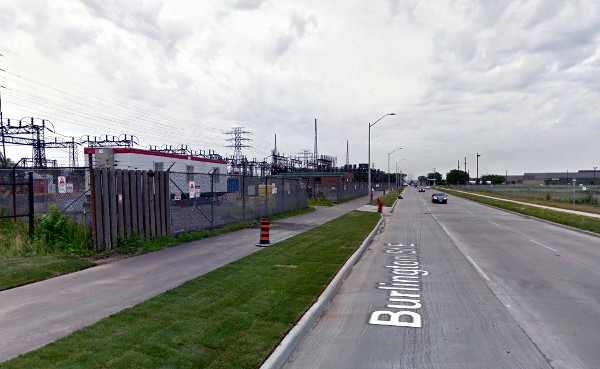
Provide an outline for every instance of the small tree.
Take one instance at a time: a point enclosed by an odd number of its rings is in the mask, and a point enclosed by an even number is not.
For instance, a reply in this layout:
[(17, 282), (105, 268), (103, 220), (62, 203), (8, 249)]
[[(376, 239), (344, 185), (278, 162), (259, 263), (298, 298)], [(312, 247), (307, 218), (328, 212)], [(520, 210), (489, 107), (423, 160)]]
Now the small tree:
[(469, 180), (469, 174), (466, 172), (460, 170), (454, 169), (452, 170), (446, 174), (446, 180), (448, 184), (467, 184)]
[(436, 184), (441, 184), (442, 182), (442, 175), (438, 172), (437, 171), (434, 173), (428, 173), (427, 179), (434, 179)]

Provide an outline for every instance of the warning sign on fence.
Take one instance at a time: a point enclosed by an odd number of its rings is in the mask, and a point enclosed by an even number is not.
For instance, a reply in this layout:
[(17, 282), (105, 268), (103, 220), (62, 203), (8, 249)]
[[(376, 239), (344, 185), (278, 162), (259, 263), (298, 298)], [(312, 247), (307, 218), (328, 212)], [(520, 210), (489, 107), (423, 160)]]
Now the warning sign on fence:
[(64, 176), (58, 176), (58, 192), (61, 194), (63, 194), (67, 192), (67, 188), (66, 177)]
[(189, 197), (190, 199), (195, 197), (195, 189), (196, 189), (194, 181), (190, 181), (189, 184)]

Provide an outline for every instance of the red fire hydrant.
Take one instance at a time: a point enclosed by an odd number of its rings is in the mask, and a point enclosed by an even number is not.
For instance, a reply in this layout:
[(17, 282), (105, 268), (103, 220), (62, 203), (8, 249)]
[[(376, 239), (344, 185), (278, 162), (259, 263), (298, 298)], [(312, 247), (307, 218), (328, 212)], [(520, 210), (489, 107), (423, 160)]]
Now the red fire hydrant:
[(383, 190), (383, 194), (385, 195), (386, 194), (386, 190), (384, 188)]
[(379, 200), (381, 199), (377, 198), (378, 210), (379, 213), (383, 212), (382, 211), (383, 203)]

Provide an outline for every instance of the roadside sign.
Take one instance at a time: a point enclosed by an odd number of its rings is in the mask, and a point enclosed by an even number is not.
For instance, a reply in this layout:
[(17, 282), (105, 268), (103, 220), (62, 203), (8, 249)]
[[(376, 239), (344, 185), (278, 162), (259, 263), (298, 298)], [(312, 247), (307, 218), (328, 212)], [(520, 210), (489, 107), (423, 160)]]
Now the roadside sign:
[(58, 176), (58, 192), (62, 194), (66, 193), (67, 191), (66, 181), (66, 177), (64, 176)]
[(193, 198), (195, 198), (195, 185), (194, 181), (190, 181), (189, 184), (189, 195), (190, 199)]
[(67, 193), (73, 193), (74, 191), (74, 186), (72, 181), (67, 181), (66, 187)]
[(276, 183), (272, 183), (272, 189), (271, 193), (273, 194), (277, 194), (277, 188), (275, 184)]
[(174, 200), (181, 200), (181, 194), (180, 192), (176, 192), (174, 195)]

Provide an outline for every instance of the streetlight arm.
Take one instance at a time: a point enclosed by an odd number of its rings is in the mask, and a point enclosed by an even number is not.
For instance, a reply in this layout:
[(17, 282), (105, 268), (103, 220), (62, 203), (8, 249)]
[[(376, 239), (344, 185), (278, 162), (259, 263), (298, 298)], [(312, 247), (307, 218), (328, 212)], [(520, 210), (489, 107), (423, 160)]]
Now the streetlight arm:
[(372, 127), (373, 126), (379, 121), (385, 117), (391, 115), (397, 115), (394, 113), (389, 113), (384, 115), (373, 123), (369, 124), (369, 127)]

